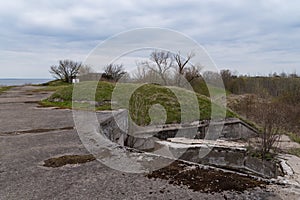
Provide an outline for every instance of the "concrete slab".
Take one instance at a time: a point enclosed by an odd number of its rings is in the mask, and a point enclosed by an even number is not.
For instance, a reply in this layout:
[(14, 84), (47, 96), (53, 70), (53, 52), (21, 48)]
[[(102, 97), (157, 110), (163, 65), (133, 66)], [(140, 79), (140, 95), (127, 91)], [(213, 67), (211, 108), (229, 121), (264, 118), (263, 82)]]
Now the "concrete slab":
[(176, 138), (172, 138), (166, 139), (169, 141), (173, 143), (185, 144), (186, 145), (206, 145), (214, 147), (234, 148), (244, 148), (244, 150), (247, 146), (248, 145), (244, 143), (232, 142), (234, 141), (216, 140), (210, 140), (198, 139), (194, 139), (182, 138), (178, 137)]

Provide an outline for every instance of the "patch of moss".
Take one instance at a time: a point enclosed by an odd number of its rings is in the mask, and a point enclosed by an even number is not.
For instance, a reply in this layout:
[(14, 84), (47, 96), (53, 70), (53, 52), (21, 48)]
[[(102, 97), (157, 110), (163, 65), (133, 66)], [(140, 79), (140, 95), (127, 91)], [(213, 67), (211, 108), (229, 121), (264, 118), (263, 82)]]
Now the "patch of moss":
[(248, 153), (253, 157), (268, 161), (271, 161), (275, 158), (276, 154), (272, 153), (265, 153), (267, 154), (263, 157), (262, 153), (259, 151), (253, 151)]
[(92, 155), (66, 155), (64, 156), (63, 156), (55, 158), (51, 158), (47, 160), (44, 161), (44, 165), (42, 166), (56, 168), (61, 167), (68, 164), (80, 164), (90, 162), (96, 160), (96, 158)]
[(300, 144), (300, 136), (296, 135), (298, 134), (293, 133), (289, 133), (288, 135), (292, 141), (296, 142)]
[(72, 102), (68, 101), (58, 102), (54, 102), (50, 101), (47, 99), (40, 101), (39, 104), (44, 107), (56, 107), (64, 109), (71, 109), (72, 107)]

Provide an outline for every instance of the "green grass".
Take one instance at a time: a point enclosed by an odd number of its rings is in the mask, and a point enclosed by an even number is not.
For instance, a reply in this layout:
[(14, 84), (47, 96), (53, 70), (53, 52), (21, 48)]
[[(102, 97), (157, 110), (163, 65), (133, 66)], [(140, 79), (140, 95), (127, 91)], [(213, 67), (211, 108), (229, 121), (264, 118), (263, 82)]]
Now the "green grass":
[(49, 92), (54, 91), (54, 92), (59, 90), (62, 89), (69, 87), (67, 86), (46, 86), (48, 87), (44, 87), (37, 89), (36, 89), (31, 92)]
[(50, 91), (48, 92), (54, 91), (54, 92), (59, 90), (62, 89), (66, 88), (72, 85), (72, 84), (60, 81), (61, 80), (55, 80), (53, 81), (52, 81), (45, 83), (37, 85), (35, 86), (41, 86), (41, 88), (33, 90), (32, 92), (45, 92)]
[(194, 91), (198, 93), (209, 97), (211, 95), (217, 96), (219, 95), (223, 95), (225, 90), (226, 95), (231, 93), (223, 88), (223, 89), (212, 85), (213, 84), (209, 84), (204, 81), (200, 79), (195, 79), (190, 83)]
[[(111, 95), (113, 91), (114, 87), (114, 84), (107, 82), (101, 82), (99, 83), (96, 89), (96, 93), (92, 88), (97, 83), (88, 81), (87, 82), (83, 82), (76, 86), (76, 100), (81, 101), (93, 101), (102, 102), (106, 100), (111, 100)], [(56, 99), (61, 99), (65, 101), (72, 101), (74, 85), (70, 85), (68, 86), (64, 86), (55, 93), (50, 97), (50, 101)]]
[[(39, 102), (40, 105), (46, 107), (55, 107), (63, 109), (72, 109), (73, 107), (72, 101), (58, 102), (52, 102), (47, 99), (46, 99)], [(77, 108), (75, 109), (88, 110), (95, 110), (99, 111), (112, 110), (111, 107), (110, 103), (109, 105), (108, 103), (100, 106), (98, 106), (95, 108), (96, 107), (92, 105), (87, 103), (76, 103), (75, 101), (74, 106)]]
[(0, 86), (0, 94), (1, 94), (6, 91), (14, 87), (12, 86)]
[[(165, 87), (153, 84), (147, 84), (141, 85), (130, 83), (124, 83), (116, 85), (108, 82), (99, 82), (99, 84), (92, 82), (83, 82), (76, 85), (74, 96), (75, 103), (73, 104), (76, 109), (94, 110), (95, 107), (88, 102), (94, 101), (100, 102), (102, 106), (97, 106), (96, 110), (107, 110), (123, 108), (128, 109), (131, 117), (138, 125), (147, 125), (151, 122), (160, 122), (164, 116), (164, 110), (166, 114), (166, 123), (192, 122), (190, 121), (209, 119), (211, 118), (211, 101), (205, 96), (197, 94), (191, 91), (175, 87)], [(41, 102), (41, 105), (48, 106), (53, 106), (63, 108), (72, 108), (72, 101), (74, 85), (69, 85), (59, 89), (49, 98)], [(220, 106), (214, 104), (216, 109), (214, 118), (222, 117), (222, 113), (226, 113), (226, 117), (236, 117), (236, 114)], [(162, 107), (153, 106), (159, 104), (165, 109), (160, 109)], [(113, 102), (113, 107), (111, 107), (111, 99)], [(198, 110), (197, 109), (197, 104), (199, 105)]]
[(251, 151), (249, 152), (251, 156), (257, 158), (262, 159), (268, 161), (270, 161), (274, 159), (276, 155), (277, 154), (271, 153), (265, 153), (267, 154), (263, 157), (261, 152), (259, 151)]
[(50, 81), (46, 83), (39, 84), (38, 86), (68, 86), (72, 84), (65, 82), (64, 82), (60, 80), (52, 80), (54, 81)]
[(64, 102), (52, 102), (47, 99), (41, 101), (38, 103), (42, 106), (47, 107), (58, 107), (64, 109), (71, 109), (72, 107), (72, 102), (68, 101)]
[(290, 154), (300, 157), (300, 148), (291, 148), (293, 149), (289, 149), (288, 152)]
[(298, 134), (292, 133), (288, 133), (288, 135), (292, 141), (296, 142), (300, 144), (300, 136), (296, 135)]

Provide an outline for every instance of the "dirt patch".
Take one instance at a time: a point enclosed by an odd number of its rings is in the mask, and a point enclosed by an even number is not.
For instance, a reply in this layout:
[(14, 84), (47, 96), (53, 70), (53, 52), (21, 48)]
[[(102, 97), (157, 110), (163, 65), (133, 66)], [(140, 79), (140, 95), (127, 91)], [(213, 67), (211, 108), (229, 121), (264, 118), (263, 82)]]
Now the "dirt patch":
[(61, 167), (68, 164), (80, 164), (90, 162), (96, 160), (96, 159), (93, 155), (89, 154), (90, 155), (67, 155), (59, 157), (54, 158), (50, 158), (50, 159), (44, 161), (44, 165), (42, 166), (56, 168)]
[(209, 193), (219, 192), (226, 191), (236, 191), (241, 192), (251, 188), (260, 187), (264, 187), (267, 183), (260, 181), (256, 180), (253, 178), (232, 173), (225, 172), (211, 169), (203, 169), (196, 165), (191, 165), (178, 161), (176, 161), (170, 165), (166, 167), (153, 172), (147, 175), (148, 178), (157, 178), (167, 180), (169, 181), (169, 184), (177, 185), (181, 186), (182, 185), (186, 186), (194, 191), (199, 191)]

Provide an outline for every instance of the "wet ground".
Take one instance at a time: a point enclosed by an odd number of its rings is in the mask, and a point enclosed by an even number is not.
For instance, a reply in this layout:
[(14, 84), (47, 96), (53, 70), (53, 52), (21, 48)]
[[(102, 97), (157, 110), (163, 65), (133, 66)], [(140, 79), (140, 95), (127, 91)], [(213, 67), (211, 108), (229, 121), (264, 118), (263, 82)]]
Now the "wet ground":
[[(38, 101), (50, 95), (46, 92), (32, 92), (37, 88), (32, 86), (14, 88), (0, 96), (0, 199), (124, 199), (241, 199), (291, 199), (298, 199), (297, 189), (275, 185), (269, 188), (259, 187), (255, 184), (247, 189), (245, 184), (240, 190), (239, 182), (232, 184), (236, 180), (235, 176), (229, 174), (221, 180), (223, 186), (210, 191), (198, 190), (202, 185), (195, 189), (189, 185), (180, 183), (185, 181), (194, 184), (217, 181), (214, 176), (209, 177), (206, 173), (199, 177), (197, 173), (180, 173), (176, 179), (157, 177), (149, 179), (147, 174), (135, 174), (125, 173), (111, 169), (97, 161), (77, 163), (68, 163), (55, 168), (43, 166), (48, 159), (59, 158), (68, 155), (80, 156), (89, 154), (81, 143), (74, 126), (72, 111), (68, 110), (45, 108), (39, 108)], [(226, 185), (230, 186), (229, 190), (222, 191)], [(239, 191), (230, 191), (234, 188)], [(175, 170), (180, 171), (180, 167)], [(107, 117), (104, 113), (103, 118)]]

